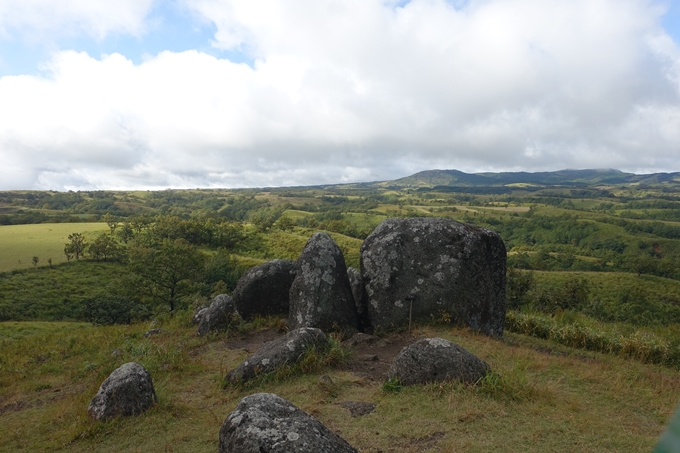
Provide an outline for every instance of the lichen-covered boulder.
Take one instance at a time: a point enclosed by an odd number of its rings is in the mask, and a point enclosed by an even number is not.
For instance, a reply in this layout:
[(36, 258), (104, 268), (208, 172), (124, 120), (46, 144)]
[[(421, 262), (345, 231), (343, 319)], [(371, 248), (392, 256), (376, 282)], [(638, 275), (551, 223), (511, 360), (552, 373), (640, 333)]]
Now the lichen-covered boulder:
[(235, 409), (225, 420), (221, 427), (219, 435), (219, 453), (357, 453), (355, 449), (339, 436), (335, 434), (313, 417), (277, 395), (266, 393), (258, 393), (243, 398)]
[(289, 323), (291, 329), (302, 327), (316, 327), (327, 332), (335, 329), (339, 329), (349, 336), (360, 329), (358, 316), (347, 274), (347, 269), (342, 251), (326, 232), (316, 233), (309, 239), (298, 260), (298, 271), (290, 290), (290, 300)]
[(411, 385), (452, 380), (473, 384), (483, 377), (491, 370), (487, 363), (461, 347), (447, 340), (440, 338), (427, 338), (416, 342), (404, 348), (397, 356), (390, 367), (388, 374), (389, 379), (396, 379), (404, 385)]
[(232, 384), (245, 383), (260, 374), (274, 371), (286, 363), (292, 364), (299, 360), (308, 348), (314, 347), (318, 350), (326, 349), (329, 344), (327, 338), (320, 329), (312, 328), (300, 328), (290, 332), (286, 335), (267, 343), (237, 367), (228, 373), (227, 378)]
[(408, 325), (410, 310), (414, 321), (428, 321), (450, 316), (455, 323), (468, 326), (482, 333), (493, 336), (502, 336), (506, 309), (505, 299), (506, 249), (498, 234), (490, 230), (441, 218), (417, 218), (401, 219), (395, 218), (383, 221), (367, 238), (361, 246), (361, 271), (368, 299), (367, 306), (372, 326), (376, 329), (385, 331)]
[(208, 308), (200, 312), (200, 317), (197, 332), (198, 336), (202, 336), (212, 331), (226, 329), (231, 319), (235, 313), (235, 305), (232, 298), (226, 294), (221, 294), (215, 297)]
[(361, 274), (358, 270), (352, 267), (348, 267), (347, 271), (351, 289), (354, 299), (360, 323), (364, 332), (372, 332), (372, 328), (368, 314), (367, 302), (367, 298)]
[(88, 411), (90, 418), (103, 421), (107, 419), (122, 416), (138, 415), (150, 408), (157, 400), (151, 377), (148, 371), (142, 366), (134, 362), (130, 362), (122, 365), (111, 373), (107, 379), (102, 383), (98, 391), (89, 404)]
[(291, 260), (277, 259), (265, 263), (250, 269), (240, 278), (232, 296), (238, 313), (244, 319), (250, 319), (258, 315), (263, 316), (281, 314), (288, 315), (289, 307), (289, 292), (296, 274), (297, 263)]

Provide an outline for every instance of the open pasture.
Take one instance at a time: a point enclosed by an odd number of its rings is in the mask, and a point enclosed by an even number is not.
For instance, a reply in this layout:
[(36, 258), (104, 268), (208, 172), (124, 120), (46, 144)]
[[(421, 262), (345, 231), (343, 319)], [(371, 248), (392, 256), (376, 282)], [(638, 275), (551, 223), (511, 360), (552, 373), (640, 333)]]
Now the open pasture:
[(39, 259), (38, 266), (47, 266), (51, 257), (53, 265), (67, 261), (63, 252), (65, 243), (68, 242), (68, 235), (75, 232), (84, 233), (88, 238), (93, 237), (95, 233), (107, 231), (109, 227), (104, 223), (55, 223), (49, 224), (13, 225), (0, 226), (0, 272), (33, 267), (32, 258), (36, 255)]

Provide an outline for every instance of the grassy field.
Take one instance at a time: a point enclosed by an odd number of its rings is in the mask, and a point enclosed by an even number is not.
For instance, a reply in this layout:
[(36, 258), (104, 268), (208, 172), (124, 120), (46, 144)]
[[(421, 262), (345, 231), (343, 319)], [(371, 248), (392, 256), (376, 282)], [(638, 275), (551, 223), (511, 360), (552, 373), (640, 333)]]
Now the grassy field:
[(99, 262), (88, 262), (80, 260), (62, 264), (51, 269), (45, 266), (34, 269), (29, 269), (0, 274), (0, 319), (31, 320), (49, 321), (58, 320), (79, 320), (81, 305), (83, 301), (101, 293), (111, 294), (117, 287), (126, 269), (121, 263)]
[(68, 235), (75, 232), (86, 233), (86, 237), (94, 237), (94, 233), (108, 231), (106, 223), (55, 223), (48, 224), (12, 225), (0, 226), (0, 272), (33, 267), (32, 257), (36, 255), (39, 259), (38, 266), (48, 266), (47, 260), (51, 257), (53, 264), (65, 262), (66, 258), (63, 252), (65, 243), (68, 242)]
[[(363, 452), (588, 452), (651, 451), (680, 399), (680, 377), (675, 370), (608, 355), (570, 349), (547, 341), (510, 333), (501, 341), (446, 327), (420, 327), (416, 336), (449, 338), (487, 361), (497, 373), (497, 377), (477, 386), (450, 384), (409, 387), (397, 392), (385, 392), (382, 382), (363, 379), (342, 368), (322, 371), (278, 382), (274, 380), (252, 389), (221, 388), (221, 379), (246, 356), (240, 348), (226, 348), (240, 332), (198, 338), (187, 325), (188, 315), (164, 323), (162, 334), (146, 340), (143, 335), (149, 325), (103, 327), (11, 323), (0, 324), (0, 450), (18, 452), (40, 451), (97, 452), (132, 451), (215, 452), (220, 424), (244, 395), (263, 391), (277, 393), (310, 413)], [(87, 419), (87, 405), (104, 378), (120, 364), (135, 360), (151, 371), (160, 403), (143, 415), (99, 424)], [(376, 412), (356, 419), (338, 404), (344, 401), (362, 401), (376, 404)], [(321, 373), (328, 373), (335, 382), (331, 389), (316, 383)]]

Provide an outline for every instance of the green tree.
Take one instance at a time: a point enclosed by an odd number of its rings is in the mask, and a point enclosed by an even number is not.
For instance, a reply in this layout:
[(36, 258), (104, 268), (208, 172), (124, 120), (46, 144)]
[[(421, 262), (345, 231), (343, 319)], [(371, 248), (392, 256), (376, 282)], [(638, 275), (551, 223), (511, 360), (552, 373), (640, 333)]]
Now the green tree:
[(107, 212), (103, 219), (107, 224), (110, 229), (110, 231), (112, 235), (114, 234), (119, 222), (109, 213)]
[(199, 284), (205, 261), (205, 255), (184, 239), (166, 240), (157, 248), (139, 247), (132, 247), (129, 251), (130, 270), (137, 277), (136, 286), (141, 293), (156, 303), (165, 303), (171, 312), (175, 311), (182, 299), (192, 294)]
[(39, 257), (37, 256), (33, 256), (32, 258), (32, 262), (35, 268), (37, 266), (39, 261)]
[(123, 242), (127, 244), (134, 236), (134, 230), (132, 227), (131, 223), (128, 221), (124, 221), (121, 226), (121, 227), (118, 232), (118, 236), (120, 237)]
[(122, 249), (115, 237), (102, 233), (89, 245), (88, 250), (92, 259), (106, 261), (109, 259), (117, 259), (121, 256)]
[(87, 245), (86, 239), (82, 233), (73, 233), (68, 236), (69, 242), (65, 244), (64, 252), (66, 256), (68, 261), (73, 257), (78, 260), (82, 256), (84, 255)]
[(506, 280), (506, 298), (508, 308), (517, 309), (529, 302), (528, 293), (534, 288), (534, 273), (531, 271), (523, 271), (510, 267), (507, 269)]
[(286, 216), (281, 216), (276, 223), (277, 228), (283, 231), (289, 231), (293, 230), (294, 226), (296, 225), (295, 223), (290, 217)]

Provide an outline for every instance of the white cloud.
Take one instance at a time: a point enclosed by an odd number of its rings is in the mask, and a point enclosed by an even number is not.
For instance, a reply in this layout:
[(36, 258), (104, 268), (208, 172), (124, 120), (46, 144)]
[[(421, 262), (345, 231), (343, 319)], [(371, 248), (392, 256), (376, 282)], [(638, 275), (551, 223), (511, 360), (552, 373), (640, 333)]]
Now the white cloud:
[(76, 52), (56, 52), (43, 75), (0, 78), (0, 156), (18, 168), (30, 168), (22, 178), (0, 166), (0, 186), (53, 188), (102, 187), (167, 187), (292, 185), (393, 178), (426, 168), (459, 168), (465, 170), (541, 169), (615, 167), (627, 170), (679, 170), (680, 50), (659, 25), (663, 10), (646, 0), (543, 0), (472, 0), (457, 9), (444, 0), (414, 0), (400, 8), (394, 1), (364, 0), (262, 0), (183, 0), (192, 11), (216, 25), (215, 47), (242, 50), (254, 59), (253, 67), (193, 51), (159, 54), (136, 66), (118, 53), (98, 59)]
[(145, 19), (155, 0), (1, 0), (0, 5), (0, 37), (16, 33), (23, 35), (28, 41), (40, 41), (58, 36), (70, 36), (84, 33), (97, 39), (102, 39), (111, 33), (125, 33), (139, 36), (145, 30)]

